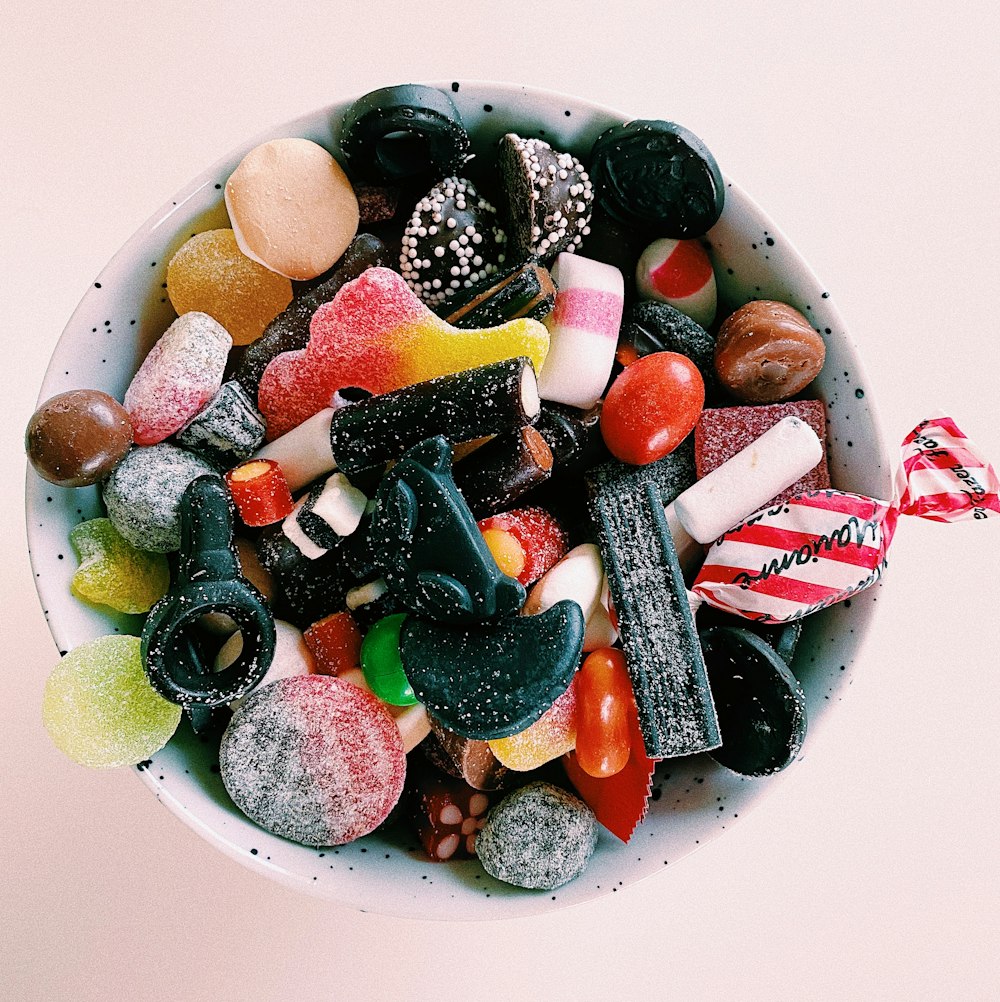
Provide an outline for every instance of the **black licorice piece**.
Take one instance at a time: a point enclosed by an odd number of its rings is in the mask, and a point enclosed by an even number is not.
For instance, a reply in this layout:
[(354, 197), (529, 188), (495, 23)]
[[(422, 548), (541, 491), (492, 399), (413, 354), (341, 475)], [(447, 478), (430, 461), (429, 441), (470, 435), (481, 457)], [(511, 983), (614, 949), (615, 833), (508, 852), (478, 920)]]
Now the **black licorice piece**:
[(368, 537), (389, 591), (412, 612), (445, 622), (466, 623), (513, 615), (524, 604), (524, 587), (500, 571), (451, 475), (451, 448), (440, 435), (414, 447), (386, 474), (378, 490)]
[(437, 624), (411, 616), (402, 624), (400, 650), (404, 671), (421, 703), (445, 726), (463, 737), (486, 740), (517, 734), (535, 722), (568, 687), (579, 664), (585, 624), (579, 604), (565, 599), (537, 616), (515, 616), (496, 623), (463, 627)]
[(514, 430), (535, 420), (540, 408), (536, 378), (530, 360), (521, 357), (496, 362), (436, 378), (368, 398), (360, 403), (338, 409), (333, 415), (330, 432), (331, 451), (338, 469), (348, 474), (385, 464), (421, 441), (441, 434), (453, 443)]
[(388, 265), (390, 256), (383, 242), (371, 234), (363, 233), (356, 236), (340, 260), (326, 277), (298, 292), (289, 306), (269, 323), (260, 337), (247, 346), (233, 376), (241, 384), (251, 400), (256, 401), (259, 384), (265, 369), (272, 359), (284, 352), (305, 348), (309, 339), (311, 318), (319, 306), (333, 299), (343, 285), (356, 278), (367, 268)]
[(598, 137), (591, 150), (590, 167), (598, 204), (613, 217), (621, 221), (656, 231), (659, 236), (688, 239), (702, 236), (715, 224), (723, 211), (725, 187), (719, 167), (708, 148), (694, 133), (674, 123), (658, 120), (635, 120), (611, 127)]
[(710, 752), (716, 761), (740, 775), (763, 776), (780, 771), (794, 760), (803, 743), (807, 724), (805, 697), (801, 686), (786, 664), (771, 646), (749, 630), (719, 625), (702, 632), (701, 641), (722, 737), (722, 746)]
[(527, 318), (540, 320), (549, 314), (554, 307), (556, 288), (549, 271), (532, 262), (528, 262), (508, 272), (498, 280), (490, 277), (468, 289), (456, 293), (444, 306), (451, 311), (444, 317), (448, 323), (461, 329), (476, 329), (493, 327), (514, 319)]
[(657, 352), (668, 351), (682, 354), (692, 361), (702, 376), (708, 390), (718, 387), (714, 363), (715, 338), (693, 320), (667, 303), (655, 301), (642, 301), (634, 305), (626, 317), (621, 327), (616, 358), (623, 364), (628, 364), (636, 358)]
[(435, 180), (458, 170), (468, 158), (470, 140), (455, 106), (447, 94), (434, 88), (421, 85), (408, 84), (382, 88), (364, 95), (347, 110), (342, 123), (340, 147), (352, 176), (360, 179), (393, 182), (421, 175), (430, 175)]
[(222, 385), (213, 397), (175, 436), (178, 443), (193, 452), (207, 459), (223, 471), (230, 469), (249, 457), (264, 442), (266, 422), (240, 383), (230, 379)]
[(510, 132), (501, 139), (498, 148), (497, 163), (507, 200), (509, 214), (508, 243), (512, 259), (536, 258), (544, 263), (561, 252), (577, 250), (587, 233), (594, 196), (593, 184), (581, 163), (570, 154), (553, 150), (549, 144), (537, 138), (524, 138)]
[(627, 477), (603, 480), (595, 488), (590, 504), (619, 627), (627, 666), (633, 686), (646, 753), (653, 759), (692, 754), (720, 746), (721, 739), (700, 644), (686, 595), (683, 577), (664, 514), (664, 500), (655, 482), (638, 483)]
[(517, 500), (529, 490), (550, 477), (553, 463), (552, 453), (542, 435), (529, 425), (514, 432), (497, 436), (467, 456), (455, 467), (454, 479), (476, 520), (510, 509)]
[[(141, 635), (142, 661), (151, 684), (164, 698), (184, 706), (195, 704), (210, 706), (231, 702), (254, 687), (264, 676), (274, 657), (276, 638), (274, 621), (260, 592), (241, 575), (239, 562), (233, 548), (233, 515), (229, 495), (217, 476), (201, 476), (191, 482), (180, 499), (181, 541), (177, 572), (169, 592), (151, 609)], [(212, 657), (201, 646), (196, 622), (208, 613), (224, 613), (234, 619), (244, 638), (241, 655), (223, 671), (215, 671)]]
[(344, 474), (338, 471), (325, 480), (314, 485), (296, 513), (295, 519), (303, 534), (315, 545), (325, 550), (332, 550), (357, 530), (364, 516), (367, 499), (364, 494), (353, 485)]
[(553, 456), (553, 477), (574, 468), (588, 468), (594, 464), (610, 457), (600, 434), (600, 404), (586, 411), (564, 405), (545, 401), (542, 405), (540, 414), (534, 425), (549, 446)]

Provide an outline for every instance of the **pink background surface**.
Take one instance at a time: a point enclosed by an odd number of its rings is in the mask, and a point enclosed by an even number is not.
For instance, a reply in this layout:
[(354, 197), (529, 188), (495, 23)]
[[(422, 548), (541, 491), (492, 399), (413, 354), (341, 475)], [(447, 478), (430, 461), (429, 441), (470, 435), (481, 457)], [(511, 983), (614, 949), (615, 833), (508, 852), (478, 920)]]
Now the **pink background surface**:
[(72, 765), (51, 746), (39, 722), (42, 685), (57, 656), (35, 597), (23, 539), (21, 438), (50, 352), (77, 300), (112, 253), (163, 199), (246, 136), (339, 96), (409, 79), (474, 78), (517, 80), (685, 124), (705, 140), (727, 172), (767, 209), (832, 291), (864, 357), (890, 445), (936, 406), (948, 410), (997, 463), (996, 261), (1000, 258), (1000, 116), (996, 110), (997, 27), (990, 4), (966, 3), (960, 16), (921, 2), (896, 19), (858, 3), (637, 3), (613, 17), (607, 4), (393, 5), (246, 8), (237, 4), (28, 4), (19, 0), (0, 14), (0, 123), (7, 153), (0, 159), (0, 309), (7, 352), (4, 508), (0, 768), (0, 997), (14, 999), (407, 999), (444, 997), (585, 999), (645, 994), (683, 998), (990, 998), (999, 974), (995, 728), (998, 715), (995, 561), (1000, 522), (946, 526), (906, 522), (896, 534), (880, 617), (850, 695), (791, 779), (722, 838), (643, 883), (566, 912), (490, 925), (431, 924), (359, 914), (294, 894), (230, 862), (161, 808), (128, 772), (90, 772)]

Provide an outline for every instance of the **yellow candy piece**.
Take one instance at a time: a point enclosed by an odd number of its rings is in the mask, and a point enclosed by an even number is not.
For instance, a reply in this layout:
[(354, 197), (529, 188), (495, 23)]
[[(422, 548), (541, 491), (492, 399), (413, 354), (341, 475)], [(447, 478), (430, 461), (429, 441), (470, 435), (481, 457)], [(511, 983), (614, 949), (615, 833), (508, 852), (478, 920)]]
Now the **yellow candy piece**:
[(110, 768), (142, 762), (164, 746), (176, 729), (181, 719), (181, 708), (157, 694), (148, 682), (141, 660), (140, 638), (126, 635), (110, 635), (83, 644), (66, 655), (53, 670), (45, 685), (42, 708), (44, 725), (56, 746), (74, 761), (93, 768)]
[(140, 550), (124, 539), (108, 518), (97, 518), (79, 524), (70, 531), (69, 538), (81, 562), (71, 582), (71, 589), (78, 597), (90, 602), (108, 606), (123, 613), (136, 614), (147, 612), (167, 592), (170, 582), (169, 567), (165, 555)]
[(504, 530), (495, 528), (488, 528), (482, 532), (483, 538), (501, 572), (510, 577), (517, 578), (524, 568), (525, 562), (525, 554), (520, 542), (510, 533)]
[(539, 719), (522, 732), (508, 737), (488, 740), (488, 744), (495, 757), (507, 768), (517, 771), (530, 771), (574, 749), (576, 741), (576, 682), (575, 677), (570, 686)]
[(270, 321), (288, 305), (292, 297), (292, 286), (289, 279), (275, 273), (247, 257), (239, 250), (233, 229), (216, 229), (197, 234), (184, 243), (169, 262), (167, 276), (167, 291), (172, 304), (179, 315), (193, 311), (207, 313), (226, 329), (236, 345), (246, 345), (257, 339)]

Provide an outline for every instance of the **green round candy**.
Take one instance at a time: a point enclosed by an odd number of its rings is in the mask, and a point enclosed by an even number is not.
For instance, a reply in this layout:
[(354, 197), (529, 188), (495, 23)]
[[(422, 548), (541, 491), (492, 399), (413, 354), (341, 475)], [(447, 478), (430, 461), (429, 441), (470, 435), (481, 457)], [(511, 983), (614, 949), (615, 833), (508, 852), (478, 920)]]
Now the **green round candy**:
[(402, 666), (399, 648), (401, 627), (408, 614), (402, 613), (385, 617), (374, 624), (364, 637), (360, 654), (361, 665), (366, 682), (374, 694), (385, 703), (396, 706), (409, 706), (418, 702)]
[(46, 683), (43, 696), (43, 721), (50, 736), (59, 749), (79, 764), (97, 768), (110, 768), (142, 762), (164, 746), (176, 730), (181, 718), (181, 707), (165, 700), (150, 685), (143, 668), (140, 650), (140, 638), (126, 635), (109, 635), (86, 643), (69, 652), (53, 670)]

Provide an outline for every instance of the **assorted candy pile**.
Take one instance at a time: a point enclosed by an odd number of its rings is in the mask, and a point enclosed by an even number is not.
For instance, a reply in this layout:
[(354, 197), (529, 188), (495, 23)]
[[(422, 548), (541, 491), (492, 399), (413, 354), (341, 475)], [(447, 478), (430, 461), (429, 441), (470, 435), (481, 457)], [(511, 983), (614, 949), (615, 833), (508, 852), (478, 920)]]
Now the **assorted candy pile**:
[(600, 825), (625, 842), (645, 815), (656, 761), (705, 752), (743, 776), (769, 775), (793, 761), (806, 733), (805, 695), (790, 668), (801, 617), (874, 583), (901, 513), (945, 521), (1000, 513), (997, 476), (948, 418), (923, 422), (905, 441), (895, 497), (881, 501), (832, 489), (825, 459), (825, 409), (807, 390), (825, 362), (825, 340), (792, 305), (758, 300), (718, 317), (714, 267), (701, 239), (722, 214), (725, 188), (713, 156), (691, 132), (666, 121), (638, 121), (606, 130), (584, 161), (533, 136), (504, 135), (493, 157), (470, 158), (470, 140), (449, 95), (421, 85), (375, 90), (349, 109), (332, 152), (306, 139), (276, 139), (251, 150), (224, 185), (231, 227), (195, 234), (170, 260), (166, 289), (178, 315), (143, 361), (121, 403), (94, 389), (66, 392), (43, 403), (27, 427), (27, 454), (41, 477), (67, 488), (99, 483), (108, 516), (80, 523), (70, 535), (81, 562), (71, 587), (82, 600), (146, 617), (141, 637), (104, 636), (63, 658), (46, 685), (43, 717), (55, 743), (76, 761), (99, 768), (141, 762), (164, 745), (181, 721), (218, 745), (222, 780), (236, 807), (266, 830), (310, 846), (342, 845), (387, 824), (410, 825), (431, 860), (477, 857), (491, 875), (524, 888), (554, 888), (580, 874), (595, 848)]

